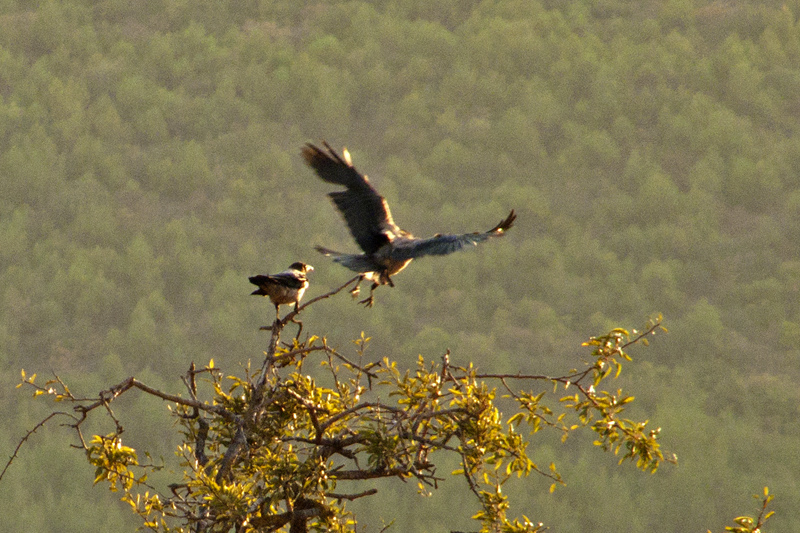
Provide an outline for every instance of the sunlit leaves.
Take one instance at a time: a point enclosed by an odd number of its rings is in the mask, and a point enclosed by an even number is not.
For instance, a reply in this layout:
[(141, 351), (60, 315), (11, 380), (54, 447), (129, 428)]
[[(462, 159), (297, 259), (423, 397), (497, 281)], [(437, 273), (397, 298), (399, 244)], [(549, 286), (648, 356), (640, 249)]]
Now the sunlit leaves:
[(591, 370), (594, 382), (588, 387), (576, 382), (579, 391), (569, 396), (563, 396), (560, 400), (564, 406), (575, 411), (582, 425), (590, 426), (598, 437), (594, 444), (616, 454), (623, 452), (619, 463), (629, 459), (636, 463), (637, 468), (655, 472), (663, 460), (675, 461), (674, 456), (665, 458), (658, 443), (659, 429), (646, 429), (648, 421), (638, 422), (620, 416), (626, 407), (635, 398), (623, 394), (621, 390), (614, 392), (598, 389), (602, 381), (610, 376), (613, 368), (615, 377), (619, 375), (622, 369), (622, 361), (631, 361), (631, 357), (624, 351), (631, 345), (637, 343), (647, 344), (647, 337), (658, 331), (667, 331), (661, 324), (661, 317), (657, 316), (648, 323), (641, 334), (635, 330), (631, 332), (618, 327), (605, 335), (592, 338), (583, 345), (593, 347), (592, 354), (595, 358)]
[(733, 519), (737, 526), (731, 526), (725, 527), (725, 531), (736, 533), (761, 533), (763, 525), (774, 515), (774, 511), (767, 511), (768, 506), (772, 501), (774, 496), (770, 494), (768, 487), (764, 487), (763, 491), (763, 495), (753, 495), (753, 498), (761, 501), (761, 506), (759, 513), (756, 517), (746, 516), (740, 516)]
[(129, 492), (134, 483), (143, 483), (146, 479), (146, 474), (138, 478), (128, 467), (138, 465), (137, 455), (134, 449), (123, 445), (120, 437), (116, 434), (105, 436), (95, 435), (87, 451), (88, 462), (96, 467), (94, 484), (104, 481), (109, 482), (109, 489), (115, 492), (120, 489)]

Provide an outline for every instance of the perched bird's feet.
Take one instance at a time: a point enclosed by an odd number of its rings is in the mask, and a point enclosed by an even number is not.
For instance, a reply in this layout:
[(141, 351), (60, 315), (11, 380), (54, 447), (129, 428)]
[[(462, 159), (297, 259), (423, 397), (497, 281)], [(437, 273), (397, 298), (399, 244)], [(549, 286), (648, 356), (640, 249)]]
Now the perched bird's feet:
[(369, 297), (363, 300), (359, 301), (359, 304), (362, 304), (369, 308), (373, 307), (374, 303), (374, 298), (371, 292)]
[(354, 288), (349, 291), (351, 295), (354, 299), (358, 297), (360, 293), (360, 288), (357, 284)]

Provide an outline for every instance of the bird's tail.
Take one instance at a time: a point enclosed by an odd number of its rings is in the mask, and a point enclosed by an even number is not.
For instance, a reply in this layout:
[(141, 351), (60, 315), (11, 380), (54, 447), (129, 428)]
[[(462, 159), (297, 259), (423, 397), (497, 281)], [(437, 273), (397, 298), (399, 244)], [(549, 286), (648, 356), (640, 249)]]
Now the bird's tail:
[(336, 258), (341, 257), (347, 255), (321, 246), (315, 246), (315, 250), (324, 255), (328, 257)]
[(249, 281), (253, 284), (259, 286), (259, 288), (251, 293), (251, 295), (259, 295), (266, 296), (268, 295), (261, 286), (268, 280), (268, 276), (262, 275), (257, 275), (255, 276), (249, 277)]
[(322, 254), (333, 259), (337, 263), (355, 272), (364, 273), (380, 270), (380, 266), (375, 264), (367, 255), (361, 254), (347, 254), (334, 251), (317, 245), (315, 249)]

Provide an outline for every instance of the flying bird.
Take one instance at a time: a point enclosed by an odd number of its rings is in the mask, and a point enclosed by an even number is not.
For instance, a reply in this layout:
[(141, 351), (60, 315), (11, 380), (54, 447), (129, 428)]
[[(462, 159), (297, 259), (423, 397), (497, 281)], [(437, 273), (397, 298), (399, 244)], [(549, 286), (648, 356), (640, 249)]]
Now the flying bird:
[(306, 274), (313, 270), (313, 266), (300, 262), (295, 262), (286, 270), (277, 274), (265, 275), (260, 275), (249, 277), (249, 281), (260, 288), (250, 294), (269, 297), (276, 309), (276, 318), (280, 320), (279, 307), (283, 304), (295, 304), (295, 312), (304, 293), (309, 284)]
[(347, 268), (362, 275), (351, 293), (358, 294), (358, 286), (365, 278), (373, 282), (369, 297), (361, 302), (370, 307), (374, 304), (373, 292), (380, 285), (394, 286), (391, 277), (405, 268), (413, 259), (428, 255), (446, 255), (470, 246), (474, 246), (491, 238), (501, 236), (512, 227), (516, 216), (514, 210), (497, 225), (488, 231), (454, 235), (437, 234), (430, 238), (424, 239), (417, 238), (395, 224), (386, 201), (370, 183), (366, 175), (359, 173), (353, 166), (349, 153), (345, 148), (342, 158), (323, 140), (324, 150), (308, 143), (302, 150), (303, 157), (323, 181), (346, 187), (343, 191), (330, 192), (329, 196), (342, 215), (354, 239), (364, 253), (360, 254), (346, 254), (317, 246), (317, 250)]

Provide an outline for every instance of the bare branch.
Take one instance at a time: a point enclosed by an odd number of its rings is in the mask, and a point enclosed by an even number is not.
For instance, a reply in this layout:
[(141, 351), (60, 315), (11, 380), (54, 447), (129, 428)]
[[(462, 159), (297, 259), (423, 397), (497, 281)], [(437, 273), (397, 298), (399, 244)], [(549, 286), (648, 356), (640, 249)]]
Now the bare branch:
[(431, 474), (424, 474), (420, 471), (431, 467), (433, 465), (422, 465), (418, 467), (410, 466), (398, 467), (387, 469), (357, 470), (342, 470), (329, 472), (328, 476), (333, 479), (340, 480), (363, 480), (392, 477), (408, 477), (413, 476), (422, 479), (437, 479)]
[(233, 413), (221, 406), (211, 405), (195, 400), (185, 398), (164, 392), (149, 386), (139, 381), (132, 377), (105, 391), (100, 392), (100, 398), (88, 405), (77, 405), (74, 409), (79, 412), (85, 414), (113, 400), (131, 388), (137, 388), (153, 396), (181, 405), (194, 408), (220, 416), (228, 420), (235, 421), (239, 418)]
[(329, 292), (316, 297), (299, 306), (297, 310), (291, 312), (284, 318), (284, 322), (292, 318), (311, 305), (321, 300), (326, 299), (337, 294), (354, 282), (359, 281), (362, 276), (358, 275), (348, 281), (339, 287)]
[(347, 358), (338, 353), (335, 349), (328, 347), (326, 343), (327, 353), (336, 357), (348, 365), (364, 373), (370, 378), (376, 379), (378, 375), (370, 370), (375, 366), (380, 366), (381, 363), (377, 362), (371, 363), (367, 366), (363, 367), (351, 361)]
[(377, 494), (378, 490), (374, 488), (357, 494), (349, 494), (327, 493), (325, 495), (326, 497), (339, 500), (346, 500), (353, 501), (360, 498)]
[(53, 412), (46, 417), (27, 432), (17, 445), (13, 453), (0, 474), (0, 481), (2, 479), (17, 456), (21, 448), (34, 433), (41, 428), (51, 419), (60, 415), (66, 416), (72, 418), (71, 414), (63, 412)]
[(247, 438), (241, 423), (238, 425), (234, 439), (231, 443), (222, 459), (216, 478), (215, 477), (216, 482), (221, 484), (226, 478), (232, 467), (242, 448), (247, 445)]
[(340, 412), (326, 420), (320, 427), (320, 431), (324, 433), (329, 427), (340, 420), (349, 416), (359, 411), (366, 409), (371, 409), (376, 408), (380, 410), (385, 410), (394, 413), (403, 413), (404, 410), (396, 408), (377, 402), (364, 402), (362, 403)]
[(306, 355), (313, 352), (320, 351), (330, 352), (332, 350), (325, 345), (320, 346), (314, 346), (301, 348), (294, 350), (278, 355), (273, 355), (273, 364), (278, 364), (292, 359), (298, 355)]

